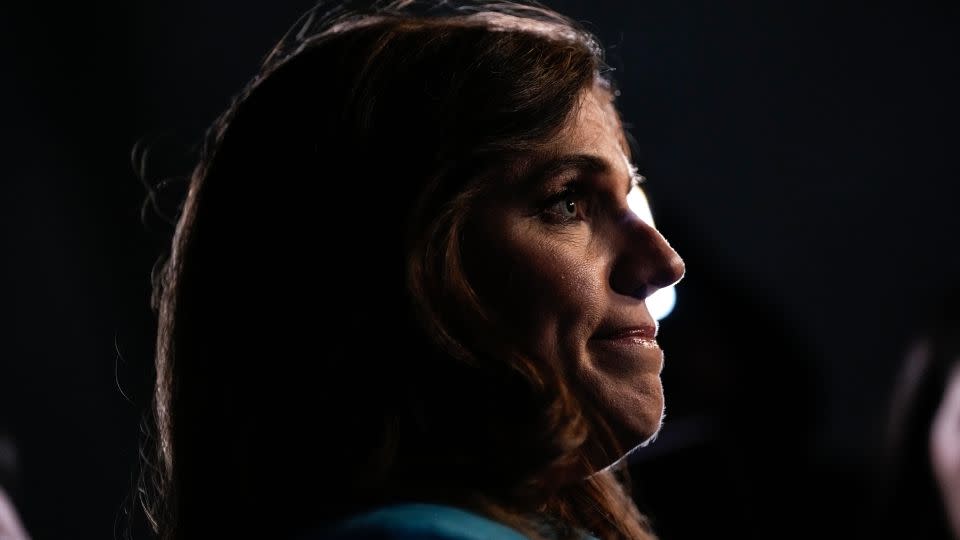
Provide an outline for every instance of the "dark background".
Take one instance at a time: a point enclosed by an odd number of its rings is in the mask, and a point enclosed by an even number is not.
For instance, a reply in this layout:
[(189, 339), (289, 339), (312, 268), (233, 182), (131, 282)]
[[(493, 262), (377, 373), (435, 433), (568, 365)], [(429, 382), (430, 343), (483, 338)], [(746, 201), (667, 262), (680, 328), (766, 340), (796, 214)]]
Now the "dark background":
[[(663, 231), (688, 262), (688, 279), (678, 288), (678, 309), (664, 324), (668, 418), (661, 441), (635, 456), (640, 498), (667, 540), (707, 531), (743, 527), (742, 537), (805, 523), (826, 538), (856, 534), (868, 513), (872, 474), (891, 385), (919, 316), (960, 274), (960, 258), (953, 239), (960, 226), (957, 210), (958, 4), (942, 2), (689, 2), (548, 2), (598, 33), (622, 89), (621, 108), (641, 151), (638, 159)], [(157, 219), (144, 226), (139, 217), (145, 192), (129, 159), (138, 141), (154, 147), (150, 179), (186, 173), (190, 147), (257, 67), (260, 58), (311, 1), (249, 2), (137, 2), (7, 3), (0, 7), (0, 43), (4, 60), (0, 86), (0, 422), (18, 446), (16, 476), (7, 482), (35, 538), (106, 538), (124, 529), (124, 501), (133, 494), (142, 414), (149, 402), (154, 318), (149, 306), (149, 273), (168, 231)]]

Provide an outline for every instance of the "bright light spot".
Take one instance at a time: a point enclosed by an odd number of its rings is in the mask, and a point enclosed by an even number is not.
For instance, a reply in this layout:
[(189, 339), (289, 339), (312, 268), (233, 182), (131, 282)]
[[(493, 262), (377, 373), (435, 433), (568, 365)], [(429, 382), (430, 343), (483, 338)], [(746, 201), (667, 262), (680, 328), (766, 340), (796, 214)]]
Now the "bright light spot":
[(638, 187), (634, 187), (629, 193), (627, 197), (627, 201), (629, 208), (645, 222), (651, 226), (654, 226), (654, 222), (651, 209), (649, 205), (648, 200), (642, 188)]
[[(676, 292), (674, 287), (670, 286), (656, 291), (646, 299), (647, 307), (652, 317), (658, 321), (664, 319), (674, 308), (676, 301)], [(647, 198), (642, 188), (634, 187), (629, 193), (627, 197), (627, 201), (629, 208), (651, 227), (655, 227), (651, 209)]]
[(646, 299), (646, 305), (652, 317), (656, 320), (661, 320), (671, 313), (676, 303), (676, 293), (674, 285), (656, 291)]

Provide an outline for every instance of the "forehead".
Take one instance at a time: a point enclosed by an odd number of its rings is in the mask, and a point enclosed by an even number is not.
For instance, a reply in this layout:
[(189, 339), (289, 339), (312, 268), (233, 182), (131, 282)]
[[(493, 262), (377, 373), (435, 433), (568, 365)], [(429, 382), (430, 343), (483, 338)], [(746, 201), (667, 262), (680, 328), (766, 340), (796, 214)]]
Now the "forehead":
[(542, 180), (542, 169), (549, 169), (552, 163), (561, 163), (570, 158), (593, 163), (590, 167), (610, 173), (613, 177), (632, 178), (633, 169), (629, 157), (629, 149), (620, 120), (609, 91), (597, 84), (592, 89), (583, 91), (562, 128), (552, 137), (534, 150), (526, 151), (509, 159), (504, 182), (493, 182), (509, 189)]
[(619, 161), (629, 155), (629, 150), (619, 116), (613, 102), (611, 92), (596, 84), (591, 90), (583, 92), (576, 107), (556, 138), (549, 142), (544, 149), (547, 153), (561, 154), (586, 151)]

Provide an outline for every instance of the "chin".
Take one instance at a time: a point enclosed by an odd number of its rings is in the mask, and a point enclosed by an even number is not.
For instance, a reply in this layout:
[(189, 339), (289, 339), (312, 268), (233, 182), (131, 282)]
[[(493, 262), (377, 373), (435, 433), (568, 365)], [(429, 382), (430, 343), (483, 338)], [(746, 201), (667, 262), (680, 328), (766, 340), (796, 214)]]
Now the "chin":
[(635, 428), (618, 437), (618, 441), (625, 452), (629, 453), (636, 449), (647, 446), (655, 441), (663, 425), (665, 415), (665, 411), (662, 400), (661, 405), (656, 412), (644, 416)]
[(585, 405), (592, 408), (608, 428), (613, 440), (597, 439), (596, 444), (613, 446), (605, 448), (597, 447), (591, 452), (594, 470), (599, 470), (620, 462), (635, 450), (651, 444), (656, 438), (663, 423), (665, 402), (663, 388), (658, 372), (643, 372), (628, 376), (613, 376), (594, 371), (585, 373), (584, 380), (588, 394)]
[(619, 450), (614, 460), (599, 468), (597, 472), (601, 472), (620, 465), (635, 452), (651, 444), (656, 440), (664, 421), (665, 411), (661, 398), (655, 412), (651, 406), (641, 414), (628, 418), (623, 419), (618, 426), (610, 425), (614, 428)]
[(665, 409), (661, 406), (659, 415), (657, 415), (656, 421), (651, 424), (653, 428), (645, 431), (645, 434), (640, 436), (639, 440), (635, 439), (635, 444), (624, 444), (623, 446), (628, 449), (627, 454), (638, 448), (644, 447), (655, 441), (663, 425), (665, 414)]

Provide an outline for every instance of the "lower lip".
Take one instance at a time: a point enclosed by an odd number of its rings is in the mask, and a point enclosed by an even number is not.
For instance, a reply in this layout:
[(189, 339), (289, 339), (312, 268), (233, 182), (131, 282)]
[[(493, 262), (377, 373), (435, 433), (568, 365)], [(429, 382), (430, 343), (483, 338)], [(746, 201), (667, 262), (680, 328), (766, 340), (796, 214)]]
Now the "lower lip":
[(639, 336), (622, 336), (618, 337), (590, 340), (604, 353), (601, 357), (607, 359), (603, 364), (616, 365), (627, 369), (624, 371), (633, 371), (637, 368), (654, 370), (659, 373), (663, 365), (663, 354), (656, 340), (652, 338)]

